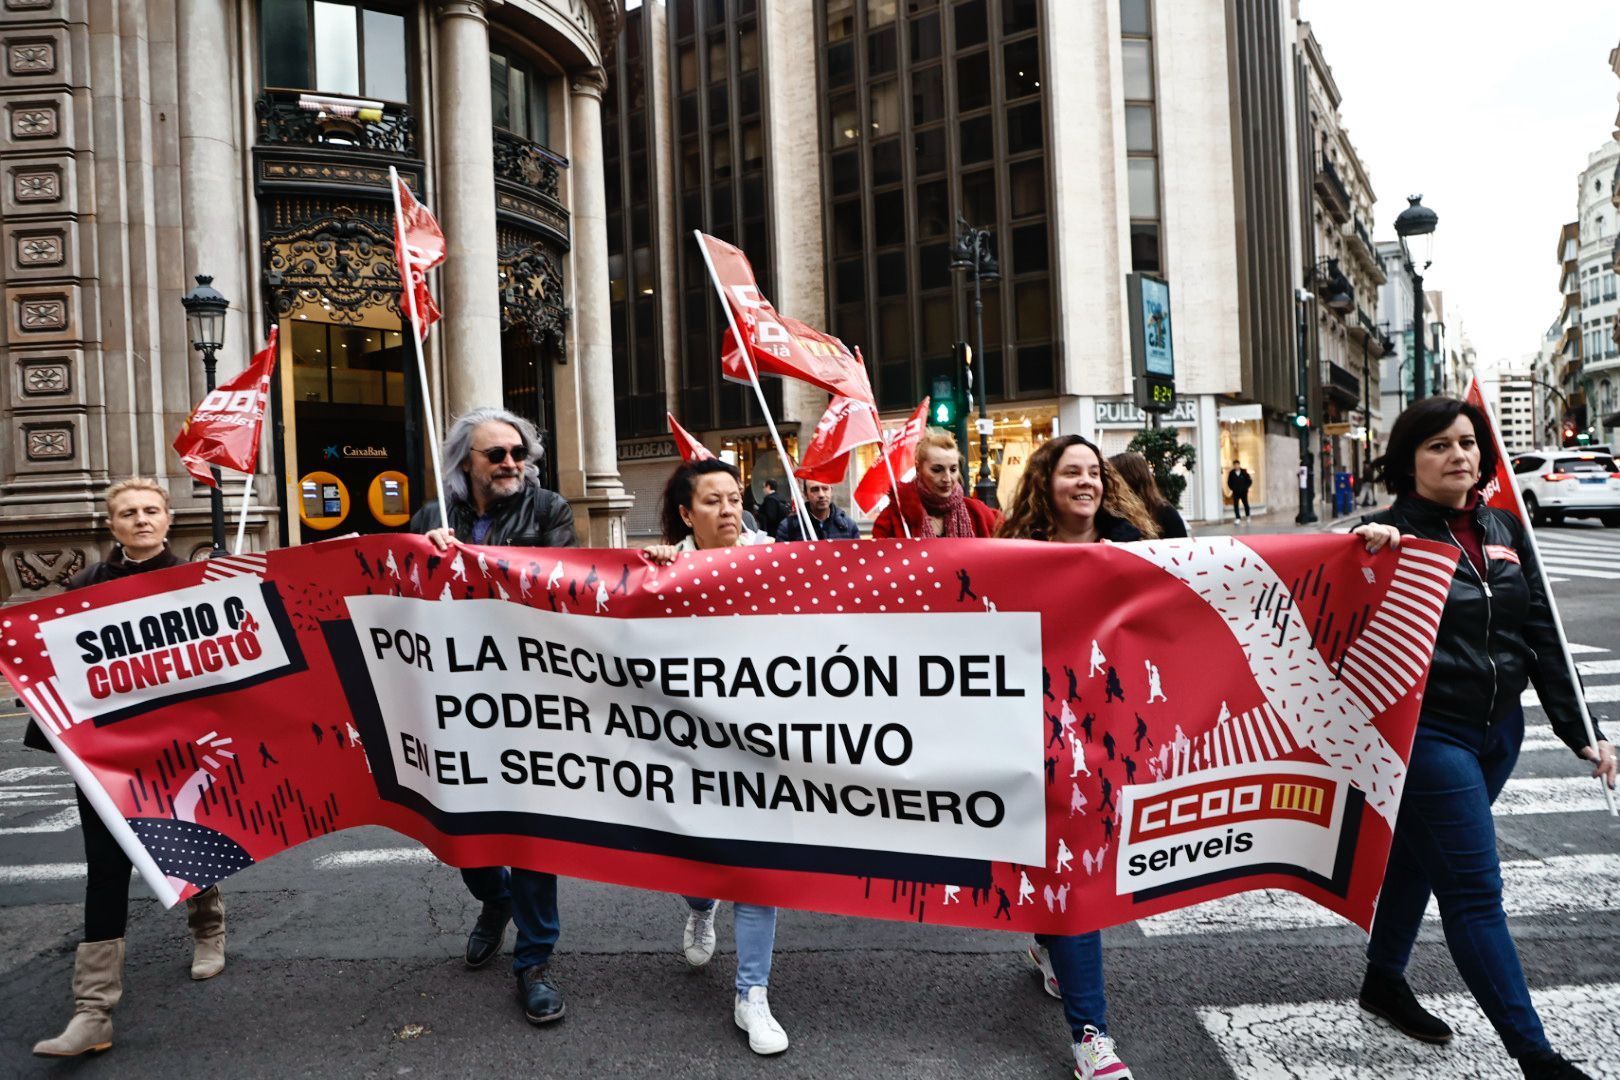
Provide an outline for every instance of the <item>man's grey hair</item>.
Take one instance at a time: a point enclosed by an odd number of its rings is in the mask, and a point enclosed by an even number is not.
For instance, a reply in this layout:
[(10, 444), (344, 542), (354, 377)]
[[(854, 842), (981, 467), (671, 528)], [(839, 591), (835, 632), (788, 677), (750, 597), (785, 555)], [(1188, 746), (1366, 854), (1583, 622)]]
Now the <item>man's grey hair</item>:
[(528, 452), (527, 460), (523, 463), (522, 478), (524, 486), (540, 487), (539, 467), (544, 451), (534, 424), (528, 420), (504, 409), (493, 407), (480, 407), (462, 414), (454, 420), (444, 440), (441, 457), (446, 503), (471, 503), (467, 473), (463, 469), (473, 451), (473, 434), (480, 425), (493, 422), (505, 424), (517, 430)]

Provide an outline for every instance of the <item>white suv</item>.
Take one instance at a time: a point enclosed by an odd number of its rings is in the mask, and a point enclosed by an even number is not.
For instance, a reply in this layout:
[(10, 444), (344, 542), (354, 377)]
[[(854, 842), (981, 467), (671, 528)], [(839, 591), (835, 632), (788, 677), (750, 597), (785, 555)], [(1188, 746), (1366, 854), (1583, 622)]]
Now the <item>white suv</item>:
[(1528, 511), (1537, 526), (1549, 521), (1558, 525), (1567, 517), (1598, 517), (1606, 527), (1620, 528), (1620, 475), (1614, 456), (1604, 448), (1574, 447), (1530, 451), (1512, 456), (1511, 467), (1516, 475)]

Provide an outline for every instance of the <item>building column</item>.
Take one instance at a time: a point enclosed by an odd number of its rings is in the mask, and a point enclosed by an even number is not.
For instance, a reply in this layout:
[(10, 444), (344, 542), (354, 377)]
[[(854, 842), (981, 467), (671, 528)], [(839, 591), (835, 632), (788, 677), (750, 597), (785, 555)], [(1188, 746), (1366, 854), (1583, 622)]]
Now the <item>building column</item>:
[(442, 269), (440, 304), (444, 317), (437, 334), (443, 349), (447, 417), (478, 406), (501, 406), (503, 399), (492, 116), (489, 73), (489, 35), (484, 0), (439, 0), (436, 9), (436, 137), (437, 149), (436, 190), (429, 202), (450, 241)]
[(583, 468), (583, 496), (572, 496), (584, 545), (619, 548), (626, 543), (625, 518), (633, 499), (625, 493), (617, 467), (613, 369), (601, 108), (606, 82), (604, 71), (593, 68), (572, 77), (570, 99), (570, 208), (572, 229), (573, 314), (570, 328), (579, 396), (579, 445)]

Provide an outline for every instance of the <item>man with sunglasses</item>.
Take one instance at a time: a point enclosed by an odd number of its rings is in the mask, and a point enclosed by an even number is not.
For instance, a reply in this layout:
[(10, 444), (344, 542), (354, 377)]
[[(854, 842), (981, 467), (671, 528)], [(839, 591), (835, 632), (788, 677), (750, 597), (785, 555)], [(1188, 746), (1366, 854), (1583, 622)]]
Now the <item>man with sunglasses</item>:
[[(535, 428), (529, 421), (500, 408), (479, 408), (456, 418), (445, 439), (441, 458), (449, 525), (442, 524), (437, 501), (427, 501), (411, 520), (411, 531), (425, 534), (441, 552), (455, 542), (485, 546), (578, 547), (572, 511), (565, 498), (541, 486), (537, 466), (543, 452)], [(464, 961), (469, 968), (484, 967), (501, 951), (508, 921), (517, 923), (513, 965), (519, 1002), (529, 1022), (541, 1025), (564, 1017), (564, 997), (549, 978), (549, 959), (560, 932), (556, 875), (512, 867), (463, 868), (462, 878), (483, 907), (468, 939)]]

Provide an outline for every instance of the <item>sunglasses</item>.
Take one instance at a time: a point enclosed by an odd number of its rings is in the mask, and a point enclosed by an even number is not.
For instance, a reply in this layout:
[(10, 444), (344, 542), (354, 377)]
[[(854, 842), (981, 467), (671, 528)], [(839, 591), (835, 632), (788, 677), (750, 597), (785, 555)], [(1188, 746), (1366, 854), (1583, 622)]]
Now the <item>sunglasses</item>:
[(474, 452), (482, 454), (491, 465), (499, 465), (505, 462), (509, 454), (514, 463), (520, 464), (527, 460), (529, 451), (526, 445), (520, 444), (510, 448), (502, 446), (497, 446), (484, 449), (475, 449)]

